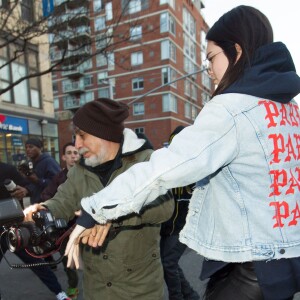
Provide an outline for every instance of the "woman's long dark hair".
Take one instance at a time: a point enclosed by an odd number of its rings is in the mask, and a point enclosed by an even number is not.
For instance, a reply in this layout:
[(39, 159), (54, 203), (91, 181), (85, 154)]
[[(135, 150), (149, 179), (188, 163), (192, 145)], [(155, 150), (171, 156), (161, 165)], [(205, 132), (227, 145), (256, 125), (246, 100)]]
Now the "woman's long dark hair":
[[(229, 65), (213, 96), (220, 94), (233, 83), (241, 77), (245, 68), (251, 66), (251, 60), (253, 57), (256, 50), (262, 46), (273, 42), (273, 32), (271, 24), (265, 15), (253, 7), (241, 5), (224, 14), (210, 29), (207, 34), (206, 39), (213, 42), (220, 47), (221, 47), (229, 61)], [(236, 43), (240, 46), (242, 50), (241, 56), (237, 62), (236, 61), (238, 54), (235, 47)]]

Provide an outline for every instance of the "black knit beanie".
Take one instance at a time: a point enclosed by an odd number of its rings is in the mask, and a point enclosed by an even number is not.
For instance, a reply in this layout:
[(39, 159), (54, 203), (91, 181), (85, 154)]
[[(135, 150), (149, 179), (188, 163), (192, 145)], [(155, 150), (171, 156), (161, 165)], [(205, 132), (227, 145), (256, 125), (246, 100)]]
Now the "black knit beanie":
[(73, 118), (73, 124), (81, 130), (87, 133), (100, 138), (110, 141), (118, 143), (122, 141), (124, 126), (123, 122), (129, 115), (128, 106), (120, 102), (105, 98), (102, 98), (89, 102), (82, 106), (75, 114)]
[(28, 144), (33, 145), (41, 149), (43, 147), (42, 142), (42, 141), (36, 138), (29, 138), (25, 143), (26, 146)]

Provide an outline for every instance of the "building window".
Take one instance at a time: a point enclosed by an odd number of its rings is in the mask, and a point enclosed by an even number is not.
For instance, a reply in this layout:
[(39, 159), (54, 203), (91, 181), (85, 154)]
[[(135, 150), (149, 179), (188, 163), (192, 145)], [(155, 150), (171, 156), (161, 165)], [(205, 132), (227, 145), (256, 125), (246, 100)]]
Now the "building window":
[[(162, 84), (166, 84), (175, 80), (176, 80), (176, 71), (172, 68), (168, 67), (164, 67), (163, 69), (162, 67)], [(177, 83), (175, 82), (171, 84), (173, 87), (177, 87)]]
[(88, 86), (93, 85), (93, 75), (87, 75), (89, 76), (85, 76), (83, 80), (84, 82), (84, 86)]
[(53, 101), (54, 108), (55, 110), (59, 109), (59, 98), (54, 98)]
[(144, 79), (142, 78), (136, 78), (132, 79), (132, 89), (133, 91), (140, 90), (144, 88)]
[[(0, 87), (1, 89), (5, 88), (9, 86), (11, 81), (10, 69), (9, 65), (5, 65), (7, 66), (1, 67), (0, 72)], [(5, 101), (10, 102), (12, 101), (11, 96), (11, 92), (10, 90), (0, 96)], [(0, 65), (3, 66), (6, 62), (6, 60), (0, 58)]]
[(130, 40), (134, 40), (141, 39), (142, 37), (142, 27), (140, 24), (139, 26), (131, 27), (130, 30)]
[(185, 111), (184, 109), (185, 113), (185, 117), (189, 119), (191, 119), (191, 104), (187, 102), (186, 102), (184, 107)]
[(184, 83), (184, 91), (185, 95), (190, 96), (190, 84), (189, 80), (186, 79)]
[[(185, 55), (184, 56), (184, 71), (188, 73), (193, 73), (197, 70), (198, 70), (197, 66), (190, 58)], [(192, 75), (192, 78), (196, 79), (197, 78), (197, 74), (196, 73)]]
[(95, 40), (95, 44), (97, 49), (103, 49), (107, 47), (108, 45), (108, 39), (106, 34), (104, 33), (102, 34), (100, 34), (96, 35)]
[(105, 4), (106, 18), (106, 20), (112, 20), (113, 18), (113, 13), (112, 2), (109, 2)]
[(104, 71), (106, 72), (101, 72), (97, 74), (98, 82), (100, 84), (106, 83), (102, 81), (106, 81), (108, 76), (108, 72)]
[[(34, 76), (30, 78), (25, 78), (29, 75), (38, 73), (38, 58), (37, 49), (33, 44), (27, 47), (23, 54), (23, 49), (19, 50), (21, 46), (11, 43), (8, 49), (3, 49), (0, 53), (0, 65), (2, 65), (0, 72), (0, 88), (6, 88), (15, 82), (21, 79), (22, 81), (8, 91), (1, 95), (2, 100), (13, 103), (31, 107), (39, 108), (41, 107), (40, 94), (40, 76)], [(14, 59), (16, 54), (20, 56), (16, 59)], [(22, 55), (18, 54), (18, 50), (22, 53)]]
[(210, 100), (210, 95), (208, 93), (204, 92), (202, 92), (202, 103), (203, 105), (207, 104)]
[(188, 55), (194, 62), (196, 59), (196, 45), (194, 41), (186, 34), (184, 33), (183, 37), (184, 43), (184, 51), (186, 55)]
[(108, 54), (107, 52), (107, 57), (108, 69), (110, 70), (114, 69), (115, 63), (115, 57), (113, 52), (109, 52)]
[(168, 13), (162, 13), (160, 16), (160, 31), (161, 33), (165, 32), (169, 32), (173, 34), (174, 36), (176, 33), (175, 25), (175, 21), (173, 17)]
[(133, 0), (129, 1), (128, 10), (129, 8), (129, 14), (131, 14), (141, 11), (142, 7), (141, 2), (141, 0)]
[(110, 93), (109, 88), (102, 88), (98, 90), (98, 97), (101, 98), (110, 98)]
[(95, 19), (95, 31), (99, 31), (104, 29), (105, 27), (105, 22), (106, 18), (105, 16), (101, 16), (96, 18)]
[(144, 110), (144, 103), (134, 103), (133, 106), (133, 115), (143, 115), (145, 111)]
[(195, 20), (191, 14), (190, 14), (186, 8), (183, 8), (183, 27), (195, 40), (196, 36), (196, 24)]
[(202, 80), (202, 85), (208, 89), (212, 88), (211, 87), (211, 80), (206, 72), (202, 72), (201, 76)]
[(165, 94), (164, 96), (163, 94), (162, 101), (163, 99), (162, 108), (163, 112), (173, 112), (177, 113), (177, 101), (176, 97), (172, 94)]
[(10, 0), (1, 0), (0, 3), (1, 8), (9, 9), (10, 5)]
[(80, 106), (84, 105), (86, 103), (94, 100), (94, 92), (87, 92), (83, 94), (80, 97)]
[(58, 91), (58, 83), (57, 82), (53, 82), (52, 80), (52, 87), (53, 93), (57, 93)]
[(191, 84), (191, 96), (195, 101), (197, 98), (197, 86), (195, 84)]
[(192, 120), (195, 120), (197, 116), (197, 110), (195, 106), (192, 106), (192, 110), (191, 114)]
[(135, 128), (134, 130), (136, 134), (142, 133), (143, 135), (145, 132), (145, 131), (144, 127), (137, 127), (139, 128)]
[(102, 8), (102, 1), (100, 0), (94, 0), (93, 3), (94, 8), (94, 12), (99, 12)]
[(176, 45), (172, 42), (168, 40), (165, 40), (161, 42), (161, 59), (170, 59), (175, 62), (176, 62)]
[(105, 55), (101, 54), (97, 54), (96, 57), (96, 66), (99, 67), (107, 66), (107, 57)]
[(34, 2), (31, 0), (23, 0), (19, 3), (21, 3), (21, 11), (22, 19), (27, 21), (29, 22), (33, 22), (34, 20), (34, 14), (33, 16), (34, 10)]
[(131, 65), (134, 66), (138, 65), (143, 64), (143, 54), (140, 50), (140, 52), (136, 52), (131, 54)]

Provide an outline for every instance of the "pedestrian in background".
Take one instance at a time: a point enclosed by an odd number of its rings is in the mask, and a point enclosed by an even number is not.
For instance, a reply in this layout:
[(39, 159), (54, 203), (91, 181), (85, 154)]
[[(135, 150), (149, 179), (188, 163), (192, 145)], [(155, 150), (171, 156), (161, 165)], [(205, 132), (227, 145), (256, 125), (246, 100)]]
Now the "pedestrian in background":
[[(300, 241), (299, 202), (300, 198), (299, 177), (299, 148), (300, 114), (298, 104), (292, 99), (300, 93), (300, 79), (296, 72), (292, 58), (286, 46), (280, 42), (273, 42), (273, 30), (267, 17), (255, 8), (241, 5), (224, 14), (207, 32), (207, 58), (209, 75), (217, 86), (212, 99), (203, 108), (192, 125), (187, 127), (175, 136), (169, 147), (154, 151), (149, 161), (134, 166), (122, 174), (101, 191), (81, 201), (82, 209), (98, 222), (103, 223), (140, 210), (144, 206), (149, 205), (156, 197), (170, 188), (197, 183), (191, 199), (186, 224), (180, 234), (180, 241), (208, 259), (214, 260), (205, 273), (214, 283), (208, 286), (206, 298), (239, 300), (250, 299), (292, 299), (294, 294), (300, 290)], [(84, 229), (78, 226), (70, 237), (67, 249), (79, 234), (84, 234)], [(97, 240), (105, 237), (100, 234)]]
[[(66, 181), (68, 172), (78, 161), (80, 157), (79, 153), (75, 146), (72, 142), (64, 144), (62, 154), (62, 159), (65, 163), (65, 168), (53, 177), (49, 184), (43, 191), (41, 194), (41, 201), (45, 201), (53, 197), (56, 193), (59, 186)], [(67, 294), (71, 299), (76, 300), (79, 293), (78, 284), (79, 279), (78, 278), (77, 270), (72, 268), (67, 268), (67, 257), (64, 257), (62, 261), (64, 268), (66, 274), (68, 279), (68, 285)], [(65, 239), (62, 246), (58, 251), (63, 255), (64, 255), (66, 243), (67, 243), (68, 239)], [(75, 218), (71, 219), (68, 224), (69, 227), (73, 226), (75, 222)]]
[[(169, 300), (199, 300), (200, 298), (196, 291), (192, 288), (179, 265), (179, 261), (187, 246), (179, 241), (179, 234), (186, 222), (186, 218), (188, 211), (189, 201), (192, 195), (194, 184), (186, 186), (173, 188), (172, 193), (174, 198), (175, 208), (172, 217), (161, 225), (161, 240), (160, 244), (162, 261), (164, 273), (164, 277), (168, 290)], [(169, 138), (169, 145), (176, 134), (177, 134), (185, 128), (184, 126), (178, 126), (171, 134)]]
[(42, 143), (39, 139), (35, 138), (31, 138), (26, 141), (25, 146), (26, 154), (29, 159), (29, 161), (19, 167), (20, 172), (30, 183), (25, 187), (17, 189), (30, 197), (31, 204), (38, 203), (40, 202), (41, 193), (49, 183), (54, 176), (59, 173), (61, 169), (59, 165), (54, 158), (53, 158), (47, 153), (42, 152), (43, 147)]

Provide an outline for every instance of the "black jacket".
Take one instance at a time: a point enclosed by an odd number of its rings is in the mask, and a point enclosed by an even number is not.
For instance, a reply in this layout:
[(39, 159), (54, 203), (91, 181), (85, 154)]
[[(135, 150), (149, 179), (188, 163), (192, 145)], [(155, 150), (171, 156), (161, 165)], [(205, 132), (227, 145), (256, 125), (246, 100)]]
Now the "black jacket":
[(186, 218), (188, 211), (189, 201), (192, 195), (193, 189), (194, 184), (185, 187), (181, 187), (173, 188), (172, 191), (175, 203), (175, 207), (174, 212), (171, 218), (167, 221), (162, 224), (161, 229), (161, 235), (178, 235), (184, 226), (186, 222)]

